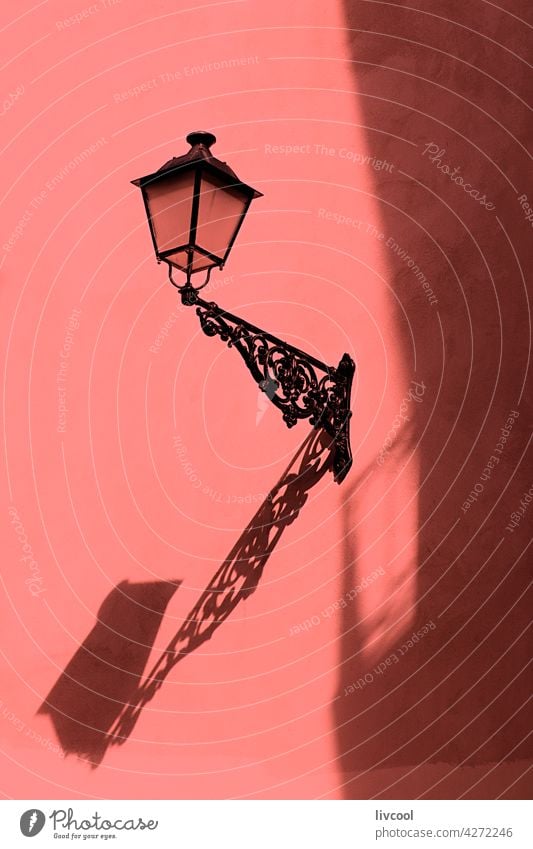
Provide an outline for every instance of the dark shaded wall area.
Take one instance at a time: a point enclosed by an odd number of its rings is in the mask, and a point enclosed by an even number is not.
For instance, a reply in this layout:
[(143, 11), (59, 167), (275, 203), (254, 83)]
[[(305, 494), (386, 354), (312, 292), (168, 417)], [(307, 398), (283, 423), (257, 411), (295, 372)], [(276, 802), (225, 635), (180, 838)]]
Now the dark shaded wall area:
[[(439, 303), (430, 304), (426, 290), (401, 254), (385, 248), (391, 282), (407, 312), (416, 344), (418, 372), (429, 390), (414, 425), (420, 460), (417, 602), (414, 621), (405, 639), (431, 620), (435, 626), (411, 649), (369, 683), (346, 695), (348, 685), (369, 675), (385, 656), (368, 666), (360, 650), (363, 638), (355, 604), (343, 612), (338, 696), (333, 706), (346, 797), (358, 795), (358, 777), (364, 770), (391, 769), (390, 785), (374, 791), (387, 798), (527, 796), (525, 769), (531, 754), (530, 582), (533, 475), (531, 444), (530, 310), (532, 222), (527, 220), (527, 203), (533, 205), (530, 155), (527, 150), (532, 121), (529, 110), (532, 6), (526, 2), (505, 2), (501, 10), (481, 0), (386, 2), (347, 1), (345, 8), (354, 84), (370, 154), (394, 164), (391, 171), (376, 172), (375, 192), (379, 201), (382, 230), (420, 267)], [(355, 583), (357, 548), (349, 502), (345, 509), (347, 588)], [(432, 782), (423, 776), (439, 764), (441, 778)], [(409, 349), (407, 334), (397, 342)]]

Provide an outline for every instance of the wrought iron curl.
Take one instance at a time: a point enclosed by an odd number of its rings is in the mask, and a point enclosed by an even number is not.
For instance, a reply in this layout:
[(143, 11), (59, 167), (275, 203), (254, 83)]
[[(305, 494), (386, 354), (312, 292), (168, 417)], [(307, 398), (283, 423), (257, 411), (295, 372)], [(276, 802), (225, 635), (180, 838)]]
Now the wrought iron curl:
[(239, 351), (258, 386), (281, 412), (283, 420), (290, 429), (301, 419), (307, 418), (314, 427), (322, 427), (336, 440), (336, 452), (333, 465), (335, 477), (338, 483), (344, 478), (352, 463), (349, 441), (350, 393), (355, 365), (346, 353), (336, 369), (322, 363), (304, 352), (245, 321), (224, 311), (215, 302), (206, 302), (195, 295), (196, 310), (203, 332), (210, 337), (218, 336), (230, 347), (234, 347)]

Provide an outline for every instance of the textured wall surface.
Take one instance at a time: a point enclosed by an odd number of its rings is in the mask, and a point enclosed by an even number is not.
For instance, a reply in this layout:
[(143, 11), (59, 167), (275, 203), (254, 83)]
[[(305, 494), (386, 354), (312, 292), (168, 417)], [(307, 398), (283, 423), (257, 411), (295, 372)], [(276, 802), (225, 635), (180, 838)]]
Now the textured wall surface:
[[(425, 786), (416, 763), (448, 764), (427, 794), (446, 797), (461, 793), (490, 797), (501, 792), (502, 765), (531, 755), (529, 735), (529, 609), (531, 515), (526, 514), (531, 474), (530, 314), (528, 280), (531, 258), (531, 221), (526, 220), (523, 195), (531, 196), (527, 65), (530, 28), (513, 16), (528, 12), (527, 3), (486, 4), (477, 2), (397, 3), (346, 3), (347, 37), (359, 102), (376, 156), (393, 162), (397, 168), (377, 181), (383, 230), (421, 267), (438, 296), (438, 306), (428, 306), (420, 290), (413, 292), (413, 271), (399, 251), (388, 253), (389, 278), (410, 323), (400, 331), (408, 358), (414, 335), (419, 370), (427, 384), (432, 411), (429, 420), (421, 405), (414, 407), (413, 439), (419, 447), (420, 471), (416, 627), (433, 618), (438, 627), (361, 695), (356, 718), (343, 698), (336, 703), (340, 753), (346, 769), (354, 776), (361, 767), (411, 765), (404, 779), (391, 783), (390, 794), (401, 797)], [(357, 654), (358, 631), (357, 610), (347, 611), (342, 641), (345, 664), (339, 691), (366, 671)], [(357, 553), (357, 534), (353, 534), (354, 558)], [(520, 525), (511, 518), (518, 510)]]
[[(90, 6), (55, 1), (3, 12), (3, 57), (0, 321), (3, 361), (2, 574), (0, 743), (4, 794), (18, 798), (445, 798), (524, 797), (531, 756), (527, 720), (531, 498), (530, 273), (531, 221), (527, 44), (532, 22), (528, 2), (428, 2), (232, 0), (189, 7), (174, 0), (101, 0)], [(199, 127), (216, 133), (214, 153), (259, 191), (225, 269), (214, 274), (206, 296), (335, 366), (345, 351), (357, 361), (352, 424), (353, 469), (340, 487), (333, 482), (328, 444), (304, 422), (290, 431), (258, 390), (236, 352), (201, 332), (194, 311), (180, 305), (153, 253), (139, 192), (129, 182), (186, 150), (185, 134)]]

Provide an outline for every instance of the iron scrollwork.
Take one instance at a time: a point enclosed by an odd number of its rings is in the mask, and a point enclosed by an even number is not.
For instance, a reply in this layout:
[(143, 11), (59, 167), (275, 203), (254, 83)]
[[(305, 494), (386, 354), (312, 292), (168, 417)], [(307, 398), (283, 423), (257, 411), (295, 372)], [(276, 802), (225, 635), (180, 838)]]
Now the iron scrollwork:
[(301, 419), (308, 419), (315, 428), (322, 427), (335, 441), (333, 468), (335, 481), (340, 484), (353, 464), (349, 440), (350, 396), (355, 364), (348, 354), (344, 354), (337, 368), (330, 367), (308, 354), (242, 319), (223, 310), (216, 303), (203, 301), (194, 290), (182, 294), (183, 302), (195, 306), (203, 332), (210, 337), (217, 336), (230, 347), (234, 347), (241, 355), (258, 386), (281, 412), (287, 427), (293, 427)]

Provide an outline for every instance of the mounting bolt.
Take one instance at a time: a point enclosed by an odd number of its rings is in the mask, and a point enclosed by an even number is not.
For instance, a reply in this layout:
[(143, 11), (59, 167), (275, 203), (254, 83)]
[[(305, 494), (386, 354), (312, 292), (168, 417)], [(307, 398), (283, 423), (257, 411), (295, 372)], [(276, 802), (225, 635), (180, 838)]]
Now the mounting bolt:
[(182, 303), (185, 305), (190, 306), (196, 304), (198, 300), (198, 294), (196, 290), (191, 286), (184, 286), (180, 291)]

